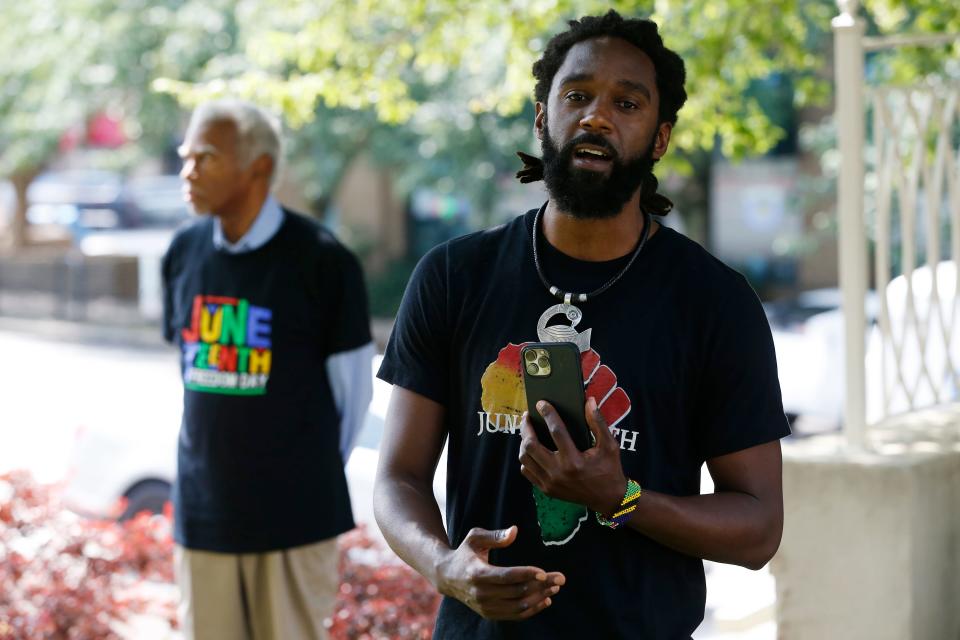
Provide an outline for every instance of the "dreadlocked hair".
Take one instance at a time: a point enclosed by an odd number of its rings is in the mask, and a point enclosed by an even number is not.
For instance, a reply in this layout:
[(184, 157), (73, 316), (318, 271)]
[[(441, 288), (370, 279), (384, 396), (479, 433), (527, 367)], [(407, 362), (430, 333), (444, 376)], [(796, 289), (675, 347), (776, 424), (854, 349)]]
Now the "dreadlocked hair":
[[(554, 77), (562, 65), (570, 48), (581, 41), (602, 37), (615, 37), (627, 41), (645, 53), (653, 63), (659, 100), (658, 123), (668, 122), (672, 125), (676, 124), (678, 112), (688, 98), (684, 88), (686, 74), (684, 64), (679, 55), (664, 46), (656, 24), (647, 19), (625, 19), (613, 9), (602, 16), (588, 16), (569, 21), (569, 29), (554, 36), (548, 43), (542, 57), (534, 63), (532, 70), (536, 83), (534, 91), (536, 101), (546, 105)], [(659, 183), (651, 171), (644, 177), (641, 188), (641, 209), (654, 215), (666, 215), (673, 207), (673, 203), (666, 197), (656, 192)], [(544, 167), (541, 159), (522, 152), (517, 152), (525, 166), (515, 175), (523, 183), (543, 180)]]

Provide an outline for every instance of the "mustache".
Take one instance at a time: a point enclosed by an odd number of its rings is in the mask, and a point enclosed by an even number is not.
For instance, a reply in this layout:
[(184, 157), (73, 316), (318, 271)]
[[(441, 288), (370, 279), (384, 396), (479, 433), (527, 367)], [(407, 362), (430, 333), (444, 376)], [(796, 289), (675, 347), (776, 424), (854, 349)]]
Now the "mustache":
[(608, 154), (612, 160), (619, 161), (619, 156), (617, 152), (607, 140), (607, 139), (597, 133), (584, 132), (566, 143), (561, 150), (561, 155), (568, 159), (572, 157), (576, 146), (583, 144), (587, 144), (602, 148)]

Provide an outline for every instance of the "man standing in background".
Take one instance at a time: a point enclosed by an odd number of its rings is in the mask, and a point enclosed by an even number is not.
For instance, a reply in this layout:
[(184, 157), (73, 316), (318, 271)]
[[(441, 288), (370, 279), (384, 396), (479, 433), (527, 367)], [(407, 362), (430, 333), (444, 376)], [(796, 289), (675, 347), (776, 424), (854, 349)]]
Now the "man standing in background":
[(180, 152), (185, 198), (201, 218), (177, 234), (163, 259), (164, 335), (181, 348), (185, 404), (178, 445), (178, 476), (174, 487), (176, 575), (181, 591), (180, 619), (186, 638), (271, 640), (327, 637), (322, 622), (332, 611), (339, 580), (336, 536), (354, 527), (344, 468), (372, 394), (370, 368), (373, 351), (363, 276), (356, 258), (317, 222), (282, 208), (270, 194), (281, 156), (280, 129), (267, 113), (249, 103), (227, 100), (202, 104), (193, 114)]

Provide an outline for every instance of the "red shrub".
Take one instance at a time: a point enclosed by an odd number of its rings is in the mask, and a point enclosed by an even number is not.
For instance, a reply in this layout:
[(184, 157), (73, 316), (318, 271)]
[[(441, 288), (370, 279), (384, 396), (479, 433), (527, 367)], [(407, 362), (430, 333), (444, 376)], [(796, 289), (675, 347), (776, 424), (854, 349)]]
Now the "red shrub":
[[(158, 616), (175, 629), (175, 591), (160, 588), (172, 584), (172, 519), (169, 511), (157, 517), (144, 513), (124, 523), (83, 519), (63, 509), (58, 500), (56, 488), (37, 485), (25, 471), (0, 474), (0, 640), (119, 640), (132, 614)], [(341, 585), (334, 616), (328, 622), (332, 640), (430, 639), (440, 597), (428, 582), (403, 564), (394, 554), (360, 528), (343, 536), (340, 541)]]
[(341, 556), (340, 560), (341, 584), (335, 611), (330, 627), (331, 638), (335, 640), (386, 640), (429, 639), (432, 635), (436, 613), (440, 602), (440, 596), (428, 581), (405, 565), (388, 549), (373, 539), (361, 527), (342, 536), (340, 542)]
[[(124, 524), (102, 521), (86, 521), (62, 509), (52, 489), (34, 483), (27, 472), (0, 474), (0, 639), (61, 640), (111, 639), (119, 638), (115, 628), (131, 614), (157, 610), (157, 604), (138, 596), (143, 581), (168, 581), (172, 579), (170, 559), (172, 541), (169, 519), (144, 514)], [(172, 618), (173, 611), (171, 603), (160, 607), (160, 613)]]

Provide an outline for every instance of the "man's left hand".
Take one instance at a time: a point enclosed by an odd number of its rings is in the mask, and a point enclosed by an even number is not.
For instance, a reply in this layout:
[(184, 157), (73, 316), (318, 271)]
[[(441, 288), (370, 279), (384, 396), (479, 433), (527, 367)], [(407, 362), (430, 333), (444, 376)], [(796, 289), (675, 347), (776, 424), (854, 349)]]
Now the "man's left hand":
[(591, 397), (586, 401), (585, 416), (596, 442), (594, 447), (581, 452), (573, 442), (565, 425), (552, 405), (545, 401), (537, 403), (537, 409), (544, 419), (558, 450), (552, 452), (539, 441), (528, 415), (524, 414), (521, 429), (522, 439), (519, 458), (522, 474), (548, 496), (583, 505), (607, 517), (618, 509), (628, 484), (621, 465), (619, 444), (608, 428), (598, 409), (595, 399)]

